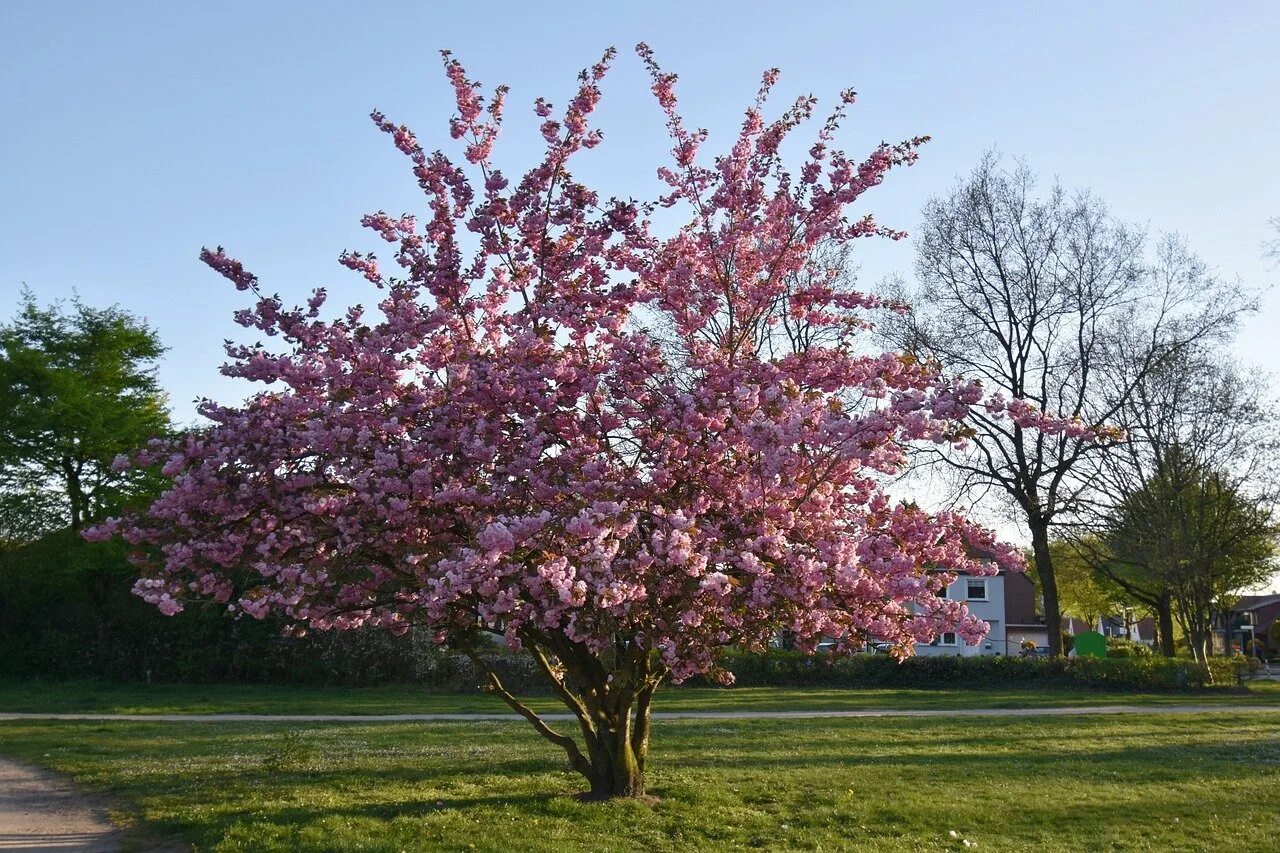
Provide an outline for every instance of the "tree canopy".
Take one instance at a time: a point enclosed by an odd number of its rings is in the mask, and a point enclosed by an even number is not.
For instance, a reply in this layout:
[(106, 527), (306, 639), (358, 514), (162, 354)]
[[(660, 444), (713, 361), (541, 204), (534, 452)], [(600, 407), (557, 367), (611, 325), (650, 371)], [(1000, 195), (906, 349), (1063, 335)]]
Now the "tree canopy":
[(148, 476), (147, 471), (112, 468), (113, 460), (168, 432), (167, 402), (155, 379), (156, 362), (164, 350), (155, 332), (145, 322), (116, 307), (97, 309), (74, 300), (68, 310), (61, 304), (41, 308), (28, 291), (14, 320), (0, 327), (0, 507), (7, 520), (6, 536), (28, 539), (50, 529), (67, 526), (77, 529), (105, 511), (119, 510), (122, 495), (137, 489)]
[(1117, 510), (1106, 537), (1106, 547), (1120, 568), (1158, 576), (1158, 581), (1170, 591), (1180, 624), (1197, 658), (1209, 655), (1214, 617), (1228, 610), (1240, 590), (1266, 581), (1275, 569), (1276, 536), (1280, 531), (1269, 505), (1254, 499), (1240, 488), (1239, 484), (1221, 472), (1198, 467), (1175, 449), (1165, 470), (1125, 498)]
[[(1050, 545), (1055, 574), (1058, 582), (1060, 607), (1064, 617), (1074, 617), (1093, 624), (1101, 617), (1113, 615), (1136, 604), (1141, 607), (1143, 603), (1136, 600), (1113, 580), (1095, 569), (1093, 559), (1102, 547), (1095, 540), (1082, 544), (1066, 539), (1053, 539)], [(1029, 567), (1029, 573), (1039, 585), (1038, 575), (1033, 562)]]
[[(543, 99), (534, 104), (546, 145), (543, 158), (521, 177), (508, 177), (491, 159), (508, 90), (500, 86), (488, 99), (448, 53), (444, 66), (457, 98), (450, 134), (462, 143), (464, 164), (422, 147), (413, 132), (375, 112), (372, 119), (406, 157), (426, 197), (427, 219), (376, 212), (363, 222), (393, 248), (396, 276), (371, 252), (345, 252), (340, 261), (380, 289), (379, 320), (355, 307), (327, 320), (324, 290), (292, 309), (220, 247), (202, 259), (257, 301), (236, 319), (284, 346), (230, 345), (226, 373), (267, 385), (244, 405), (201, 407), (213, 427), (146, 450), (135, 463), (161, 462), (174, 484), (145, 511), (98, 525), (92, 537), (121, 536), (138, 547), (139, 594), (169, 614), (203, 597), (252, 617), (281, 612), (305, 629), (426, 626), (442, 642), (471, 648), (479, 630), (530, 652), (579, 724), (581, 741), (555, 730), (489, 675), (489, 686), (564, 752), (598, 797), (643, 794), (651, 701), (660, 683), (715, 670), (715, 654), (728, 646), (762, 648), (783, 629), (805, 650), (832, 636), (843, 653), (880, 639), (901, 656), (945, 630), (978, 639), (987, 625), (938, 591), (959, 570), (981, 575), (1021, 565), (1019, 553), (954, 512), (931, 514), (886, 496), (881, 483), (902, 469), (916, 444), (961, 442), (973, 408), (1032, 427), (1091, 435), (1079, 420), (1060, 420), (1014, 400), (985, 398), (977, 382), (949, 377), (936, 362), (897, 352), (865, 352), (866, 313), (882, 301), (838, 284), (841, 272), (814, 260), (862, 237), (901, 235), (848, 208), (896, 167), (913, 162), (923, 137), (879, 146), (859, 161), (831, 147), (834, 134), (854, 95), (845, 91), (794, 173), (781, 156), (784, 139), (814, 113), (815, 99), (799, 98), (772, 121), (763, 112), (778, 72), (768, 71), (731, 149), (706, 166), (697, 159), (707, 133), (687, 128), (676, 106), (675, 81), (639, 46), (673, 142), (672, 162), (658, 169), (667, 191), (649, 203), (602, 195), (573, 178), (570, 160), (603, 140), (590, 123), (613, 52), (582, 73), (577, 93), (559, 114)], [(650, 219), (658, 208), (673, 208), (686, 224), (661, 236)]]

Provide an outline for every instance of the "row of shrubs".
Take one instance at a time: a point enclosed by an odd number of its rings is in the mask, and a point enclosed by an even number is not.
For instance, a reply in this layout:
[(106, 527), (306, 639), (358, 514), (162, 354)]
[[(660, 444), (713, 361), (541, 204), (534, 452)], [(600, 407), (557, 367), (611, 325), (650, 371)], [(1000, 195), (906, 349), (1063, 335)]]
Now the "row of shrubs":
[[(246, 683), (280, 683), (349, 686), (407, 683), (438, 691), (467, 693), (480, 690), (485, 674), (468, 655), (436, 647), (424, 633), (397, 638), (379, 630), (317, 633), (304, 638), (283, 637), (275, 626), (221, 619), (215, 622), (192, 619), (185, 627), (193, 633), (162, 631), (130, 646), (137, 656), (112, 654), (104, 671), (97, 666), (90, 637), (55, 633), (0, 641), (0, 677), (39, 678), (101, 677), (127, 681)], [(1251, 661), (1243, 656), (1210, 659), (1209, 663), (1144, 654), (1132, 655), (1125, 652), (1105, 658), (1032, 658), (989, 656), (916, 656), (900, 663), (887, 655), (860, 655), (844, 658), (805, 655), (799, 652), (731, 653), (722, 658), (722, 665), (734, 674), (736, 686), (874, 688), (1086, 687), (1136, 691), (1191, 690), (1237, 685), (1250, 669)], [(496, 647), (482, 656), (485, 666), (497, 671), (507, 689), (523, 694), (544, 692), (549, 688), (532, 657)], [(711, 686), (704, 679), (694, 679), (691, 686)]]
[(844, 658), (811, 657), (798, 652), (775, 651), (765, 654), (742, 653), (727, 656), (722, 663), (734, 675), (737, 686), (946, 688), (971, 687), (1085, 687), (1142, 691), (1165, 690), (1189, 690), (1238, 685), (1252, 664), (1244, 657), (1211, 659), (1207, 664), (1187, 659), (1146, 656), (1095, 658), (1032, 658), (989, 656), (916, 656), (900, 663), (887, 655), (860, 655)]
[[(129, 592), (134, 569), (126, 563), (121, 543), (88, 543), (66, 530), (14, 551), (0, 552), (0, 678), (65, 680), (89, 678), (130, 682), (249, 683), (348, 686), (418, 683), (437, 690), (472, 691), (483, 681), (469, 657), (439, 649), (425, 632), (398, 639), (385, 631), (311, 632), (301, 637), (289, 635), (281, 619), (229, 619), (221, 606), (196, 606), (167, 618)], [(492, 662), (512, 688), (527, 691), (541, 681), (532, 658), (511, 655), (495, 646)]]
[[(352, 686), (404, 683), (441, 691), (470, 692), (480, 689), (484, 676), (468, 656), (438, 648), (424, 632), (397, 639), (384, 631), (314, 632), (304, 637), (287, 636), (278, 620), (228, 619), (220, 608), (195, 608), (167, 619), (128, 593), (129, 568), (117, 543), (87, 543), (69, 534), (56, 534), (19, 552), (0, 556), (0, 677), (61, 679), (92, 678), (127, 681), (302, 684)], [(765, 654), (730, 654), (724, 661), (739, 685), (861, 687), (1085, 686), (1135, 690), (1188, 689), (1236, 683), (1243, 660), (1215, 659), (1209, 665), (1153, 656), (1148, 648), (1113, 639), (1107, 659), (1046, 660), (1003, 657), (920, 657), (899, 664), (886, 656), (867, 655), (837, 660), (782, 651)], [(495, 646), (485, 657), (510, 689), (524, 694), (548, 689), (533, 659)]]
[[(425, 631), (398, 638), (381, 629), (340, 632), (313, 632), (304, 637), (287, 636), (276, 619), (259, 622), (185, 613), (171, 619), (158, 616), (129, 631), (112, 630), (101, 643), (88, 631), (50, 629), (37, 634), (15, 635), (0, 631), (0, 678), (53, 680), (96, 679), (125, 682), (283, 684), (318, 686), (364, 687), (388, 684), (415, 684), (430, 690), (461, 693), (479, 691), (485, 672), (466, 654), (438, 647)], [(494, 670), (510, 690), (526, 693), (546, 690), (543, 674), (531, 656), (512, 653), (498, 645), (481, 655), (486, 667)]]
[[(738, 653), (725, 656), (721, 664), (734, 673), (736, 686), (870, 688), (1082, 687), (1134, 691), (1188, 691), (1238, 686), (1253, 664), (1243, 656), (1210, 659), (1208, 663), (1179, 658), (1169, 659), (1152, 655), (1099, 658), (1032, 658), (981, 656), (914, 657), (900, 663), (887, 655), (860, 655), (838, 659), (785, 651), (774, 651), (762, 654)], [(485, 671), (466, 655), (431, 647), (420, 651), (413, 681), (429, 689), (450, 692), (480, 691)], [(521, 694), (548, 692), (548, 683), (529, 655), (496, 649), (481, 656), (484, 666), (495, 671), (509, 690)], [(710, 686), (705, 679), (694, 679), (688, 686)]]

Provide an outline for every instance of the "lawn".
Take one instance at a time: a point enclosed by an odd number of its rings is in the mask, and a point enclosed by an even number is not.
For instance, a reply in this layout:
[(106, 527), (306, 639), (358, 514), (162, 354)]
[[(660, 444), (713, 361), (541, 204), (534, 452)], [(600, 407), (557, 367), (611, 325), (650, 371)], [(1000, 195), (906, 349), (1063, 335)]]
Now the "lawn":
[(571, 795), (582, 787), (550, 746), (521, 723), (231, 724), (0, 722), (0, 752), (69, 774), (86, 787), (108, 794), (146, 830), (191, 843), (201, 850), (705, 850), (962, 850), (965, 838), (982, 850), (1267, 850), (1280, 835), (1280, 716), (1223, 713), (1208, 715), (971, 719), (875, 719), (658, 722), (649, 780), (656, 802), (580, 803)]
[[(30, 682), (0, 681), (0, 712), (27, 711), (131, 713), (295, 713), (354, 714), (460, 712), (506, 712), (503, 702), (489, 696), (434, 693), (409, 686), (346, 689), (247, 685), (148, 685), (98, 682)], [(1246, 694), (1227, 689), (1192, 693), (1134, 693), (1062, 688), (1026, 689), (1000, 688), (957, 690), (798, 688), (673, 689), (659, 695), (655, 708), (660, 711), (719, 710), (765, 711), (772, 710), (803, 710), (1006, 708), (1112, 704), (1280, 704), (1280, 682), (1254, 682)], [(552, 697), (534, 697), (530, 703), (542, 710), (564, 710)]]

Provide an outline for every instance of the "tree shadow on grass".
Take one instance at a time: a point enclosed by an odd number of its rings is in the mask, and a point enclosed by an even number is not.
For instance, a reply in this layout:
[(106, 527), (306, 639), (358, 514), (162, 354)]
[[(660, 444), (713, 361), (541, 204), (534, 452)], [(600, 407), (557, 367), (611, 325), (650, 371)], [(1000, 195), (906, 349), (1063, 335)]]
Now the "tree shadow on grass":
[[(235, 828), (261, 824), (290, 834), (333, 818), (442, 827), (436, 818), (454, 811), (473, 820), (543, 817), (569, 822), (589, 807), (572, 799), (582, 782), (566, 771), (562, 755), (519, 726), (445, 729), (417, 724), (337, 735), (332, 728), (302, 730), (300, 754), (270, 748), (279, 738), (257, 738), (270, 730), (241, 732), (255, 737), (235, 741), (234, 731), (166, 730), (177, 749), (140, 768), (127, 768), (129, 736), (114, 737), (108, 749), (92, 742), (80, 747), (93, 762), (95, 780), (157, 815), (150, 826), (204, 844), (215, 843)], [(882, 785), (944, 784), (967, 778), (974, 784), (1028, 786), (1024, 795), (1005, 789), (992, 796), (1008, 811), (1017, 795), (1026, 797), (1026, 808), (1052, 832), (1090, 829), (1075, 791), (1057, 798), (1063, 785), (1080, 787), (1101, 770), (1106, 785), (1174, 784), (1151, 817), (1196, 811), (1189, 782), (1239, 772), (1261, 749), (1274, 751), (1277, 727), (1240, 735), (1234, 742), (1221, 739), (1229, 723), (1118, 727), (1113, 731), (1055, 720), (1051, 728), (1042, 722), (958, 727), (952, 722), (869, 728), (861, 725), (690, 723), (658, 733), (653, 756), (653, 788), (679, 815), (700, 802), (699, 789), (712, 799), (752, 801), (729, 790), (745, 783), (746, 793), (776, 793), (783, 808), (796, 809), (801, 798), (828, 794), (840, 771), (864, 767)], [(1091, 805), (1092, 818), (1116, 827), (1135, 826), (1134, 803)], [(866, 814), (884, 826), (899, 819), (905, 828), (924, 825), (909, 813), (896, 818), (871, 804)], [(1208, 743), (1194, 742), (1201, 727), (1219, 739)], [(998, 834), (998, 827), (986, 820), (987, 831)]]
[(959, 729), (952, 720), (942, 724), (932, 720), (923, 725), (877, 725), (874, 730), (855, 725), (836, 727), (812, 724), (797, 732), (794, 723), (786, 729), (716, 723), (658, 733), (654, 747), (661, 760), (676, 760), (683, 766), (737, 767), (842, 763), (846, 761), (863, 762), (966, 764), (978, 760), (1007, 758), (1023, 766), (1030, 761), (1090, 760), (1125, 749), (1134, 757), (1164, 763), (1170, 750), (1198, 750), (1228, 755), (1276, 741), (1280, 726), (1271, 725), (1242, 730), (1238, 721), (1196, 720), (1195, 725), (1107, 727), (1055, 721), (981, 723)]
[[(407, 796), (405, 788), (389, 789), (381, 799), (376, 788), (370, 789), (365, 802), (319, 803), (295, 803), (286, 791), (281, 802), (267, 803), (249, 797), (241, 802), (222, 800), (214, 813), (206, 812), (194, 819), (195, 810), (181, 810), (182, 816), (152, 821), (156, 830), (203, 845), (213, 846), (238, 828), (250, 826), (275, 828), (286, 833), (297, 833), (335, 821), (340, 823), (371, 821), (388, 827), (406, 822), (424, 831), (434, 824), (444, 831), (458, 822), (450, 818), (461, 815), (464, 822), (481, 826), (504, 814), (523, 823), (536, 818), (548, 825), (558, 821), (572, 821), (572, 815), (582, 809), (605, 808), (600, 804), (585, 804), (575, 795), (584, 786), (569, 778), (561, 780), (545, 773), (516, 781), (525, 771), (511, 766), (474, 768), (469, 775), (474, 782), (497, 776), (501, 780), (497, 794), (451, 793), (433, 786), (439, 778), (427, 773), (419, 780), (428, 790)], [(309, 775), (308, 782), (323, 785), (323, 780)], [(512, 838), (512, 849), (519, 849), (520, 840)]]
[(729, 758), (712, 755), (681, 757), (678, 763), (684, 767), (703, 767), (732, 770), (859, 765), (906, 765), (935, 766), (945, 769), (978, 763), (1006, 765), (1024, 770), (1035, 765), (1088, 762), (1093, 763), (1134, 762), (1145, 767), (1168, 766), (1176, 754), (1178, 762), (1185, 762), (1189, 756), (1229, 763), (1248, 760), (1248, 744), (1231, 746), (1220, 744), (1195, 746), (1186, 744), (1169, 746), (1142, 746), (1115, 748), (1067, 749), (1041, 748), (1033, 752), (1019, 751), (995, 755), (964, 751), (924, 753), (918, 750), (868, 750), (821, 754), (798, 754), (774, 753), (759, 755), (745, 755)]
[(490, 760), (472, 763), (463, 761), (424, 767), (391, 764), (379, 767), (351, 766), (338, 762), (323, 767), (259, 765), (252, 767), (196, 769), (188, 766), (176, 771), (163, 766), (151, 771), (131, 773), (126, 781), (111, 786), (115, 789), (142, 793), (161, 790), (167, 793), (218, 790), (224, 792), (242, 789), (247, 793), (260, 793), (265, 787), (281, 791), (304, 791), (312, 789), (359, 790), (393, 789), (418, 787), (445, 788), (460, 782), (469, 783), (480, 777), (498, 775), (511, 778), (534, 777), (567, 770), (567, 763), (549, 758), (515, 758), (496, 763)]

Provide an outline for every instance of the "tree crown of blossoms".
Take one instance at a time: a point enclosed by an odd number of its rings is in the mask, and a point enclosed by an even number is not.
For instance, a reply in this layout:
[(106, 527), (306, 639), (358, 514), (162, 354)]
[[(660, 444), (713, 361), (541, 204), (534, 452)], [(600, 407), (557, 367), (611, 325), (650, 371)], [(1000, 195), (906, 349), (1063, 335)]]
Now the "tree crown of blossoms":
[[(850, 650), (871, 638), (890, 642), (900, 656), (945, 630), (976, 640), (988, 627), (938, 591), (958, 572), (985, 574), (1021, 565), (1017, 553), (955, 513), (932, 514), (888, 498), (881, 484), (906, 464), (912, 441), (962, 442), (969, 408), (979, 404), (1037, 428), (1088, 432), (1083, 424), (1052, 419), (1019, 402), (984, 398), (980, 387), (903, 353), (867, 354), (861, 344), (875, 297), (839, 286), (839, 271), (814, 265), (820, 249), (871, 235), (902, 236), (848, 210), (893, 167), (913, 162), (924, 137), (878, 148), (857, 161), (830, 146), (854, 92), (843, 92), (796, 172), (785, 167), (780, 147), (815, 110), (814, 98), (799, 98), (771, 122), (763, 109), (778, 72), (769, 70), (730, 150), (706, 166), (697, 158), (707, 132), (687, 129), (676, 107), (674, 80), (639, 46), (673, 142), (673, 162), (659, 170), (666, 194), (647, 203), (602, 195), (573, 179), (571, 160), (603, 139), (589, 123), (614, 52), (581, 74), (578, 92), (562, 111), (538, 99), (545, 155), (528, 173), (510, 179), (491, 160), (508, 90), (486, 96), (447, 52), (443, 59), (458, 102), (449, 133), (464, 146), (464, 164), (422, 147), (412, 132), (375, 112), (372, 118), (407, 158), (426, 198), (426, 216), (370, 214), (362, 222), (393, 248), (394, 276), (374, 253), (345, 252), (340, 260), (381, 290), (380, 318), (367, 320), (359, 306), (324, 320), (324, 290), (290, 309), (220, 248), (201, 253), (205, 262), (257, 299), (236, 321), (284, 343), (279, 348), (228, 343), (224, 373), (266, 386), (241, 406), (201, 405), (212, 425), (175, 441), (157, 441), (123, 465), (160, 463), (173, 484), (146, 511), (99, 525), (89, 536), (121, 535), (137, 547), (138, 594), (168, 614), (201, 597), (258, 619), (274, 611), (314, 628), (428, 625), (440, 642), (486, 628), (517, 646), (555, 641), (600, 654), (622, 643), (653, 651), (676, 681), (714, 668), (714, 654), (728, 644), (759, 648), (784, 629), (806, 650), (828, 635)], [(655, 235), (649, 216), (661, 206), (687, 212), (686, 224), (668, 236)]]

